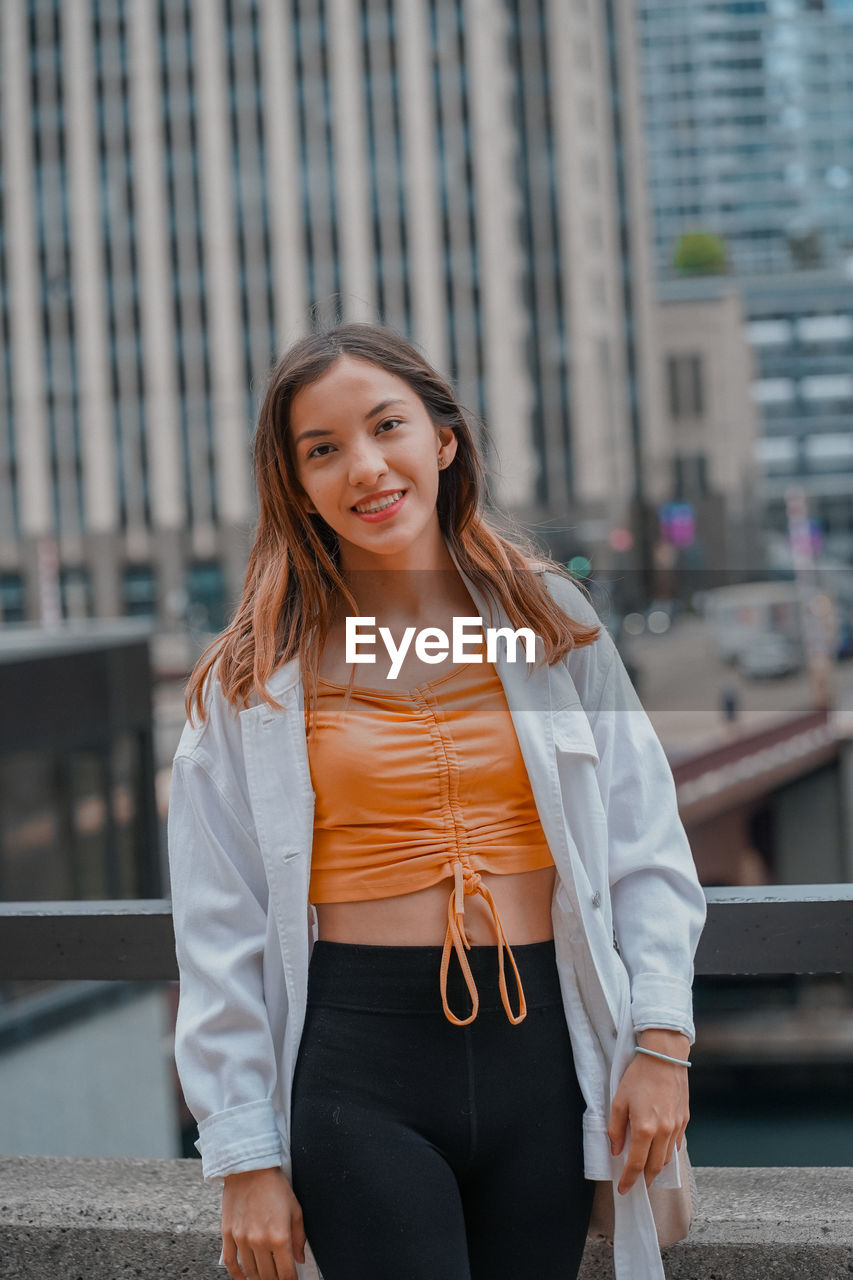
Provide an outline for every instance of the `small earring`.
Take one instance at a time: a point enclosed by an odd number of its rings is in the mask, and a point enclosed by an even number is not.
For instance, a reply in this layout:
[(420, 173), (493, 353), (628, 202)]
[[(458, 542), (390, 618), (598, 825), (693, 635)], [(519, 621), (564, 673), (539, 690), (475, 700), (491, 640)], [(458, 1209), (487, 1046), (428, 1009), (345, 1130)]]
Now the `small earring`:
[(447, 459), (438, 458), (438, 468), (442, 468), (447, 465)]

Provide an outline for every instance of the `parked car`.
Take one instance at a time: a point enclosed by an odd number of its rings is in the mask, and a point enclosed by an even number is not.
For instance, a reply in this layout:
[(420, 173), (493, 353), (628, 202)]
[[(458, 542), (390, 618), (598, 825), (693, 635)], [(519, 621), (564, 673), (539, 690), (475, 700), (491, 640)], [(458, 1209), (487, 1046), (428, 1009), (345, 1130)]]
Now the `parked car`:
[(745, 678), (778, 678), (798, 671), (803, 665), (802, 655), (795, 646), (785, 637), (776, 633), (762, 633), (754, 636), (739, 652), (736, 660), (739, 671)]

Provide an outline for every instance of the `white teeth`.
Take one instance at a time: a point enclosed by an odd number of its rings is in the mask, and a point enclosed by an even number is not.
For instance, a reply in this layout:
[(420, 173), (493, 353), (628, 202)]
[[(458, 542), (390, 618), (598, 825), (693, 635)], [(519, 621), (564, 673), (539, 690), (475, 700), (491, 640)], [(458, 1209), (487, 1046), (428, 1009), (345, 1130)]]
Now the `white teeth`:
[(400, 499), (404, 491), (397, 491), (395, 494), (389, 495), (385, 498), (366, 506), (355, 506), (356, 511), (363, 513), (370, 513), (380, 511), (393, 504)]

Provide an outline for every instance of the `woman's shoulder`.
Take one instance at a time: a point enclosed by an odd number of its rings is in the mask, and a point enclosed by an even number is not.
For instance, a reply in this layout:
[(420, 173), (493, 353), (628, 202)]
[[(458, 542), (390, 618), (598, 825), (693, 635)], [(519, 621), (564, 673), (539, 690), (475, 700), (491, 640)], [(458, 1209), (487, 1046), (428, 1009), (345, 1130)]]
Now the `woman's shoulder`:
[(555, 569), (552, 564), (531, 565), (531, 570), (541, 575), (548, 592), (557, 605), (574, 620), (590, 626), (600, 625), (600, 619), (594, 605), (572, 576)]
[(214, 774), (224, 764), (242, 753), (242, 736), (239, 716), (241, 709), (233, 705), (225, 696), (214, 665), (206, 680), (202, 693), (203, 717), (196, 712), (186, 723), (174, 757), (176, 761), (181, 759), (194, 760), (208, 772)]

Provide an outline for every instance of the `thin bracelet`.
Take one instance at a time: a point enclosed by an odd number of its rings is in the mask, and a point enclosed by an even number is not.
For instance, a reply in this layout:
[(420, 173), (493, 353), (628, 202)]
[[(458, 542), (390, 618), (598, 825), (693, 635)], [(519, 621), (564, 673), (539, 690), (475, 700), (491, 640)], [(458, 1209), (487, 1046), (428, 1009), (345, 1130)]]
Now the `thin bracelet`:
[(635, 1052), (642, 1053), (678, 1065), (690, 1068), (693, 1064), (688, 1060), (684, 1060), (673, 1057), (639, 1046), (635, 1046)]

